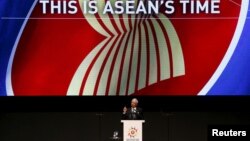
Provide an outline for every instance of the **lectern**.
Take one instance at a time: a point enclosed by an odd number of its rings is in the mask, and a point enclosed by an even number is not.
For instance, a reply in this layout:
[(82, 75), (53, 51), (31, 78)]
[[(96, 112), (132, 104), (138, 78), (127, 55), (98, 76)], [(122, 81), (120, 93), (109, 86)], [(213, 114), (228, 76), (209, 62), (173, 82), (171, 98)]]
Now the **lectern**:
[(146, 121), (144, 120), (121, 120), (121, 121), (123, 124), (123, 141), (142, 141), (143, 129), (143, 123)]

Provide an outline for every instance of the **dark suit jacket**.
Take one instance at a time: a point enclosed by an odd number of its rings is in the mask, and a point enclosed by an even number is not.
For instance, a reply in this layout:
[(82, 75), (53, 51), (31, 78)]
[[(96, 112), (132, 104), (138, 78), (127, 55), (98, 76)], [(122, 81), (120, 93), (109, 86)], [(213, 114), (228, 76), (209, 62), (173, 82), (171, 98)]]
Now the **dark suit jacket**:
[(137, 107), (135, 112), (132, 112), (131, 108), (128, 109), (126, 113), (122, 115), (122, 119), (125, 120), (143, 120), (144, 116), (143, 118), (143, 113), (141, 108)]

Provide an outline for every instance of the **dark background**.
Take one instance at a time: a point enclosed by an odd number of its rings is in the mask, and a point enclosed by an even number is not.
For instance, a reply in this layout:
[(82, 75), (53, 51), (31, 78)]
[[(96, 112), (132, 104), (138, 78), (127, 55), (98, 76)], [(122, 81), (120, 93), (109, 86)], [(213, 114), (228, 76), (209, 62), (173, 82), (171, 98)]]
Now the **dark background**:
[[(122, 136), (122, 130), (121, 117), (122, 109), (124, 105), (130, 106), (130, 100), (134, 97), (0, 97), (0, 104), (1, 109), (0, 116), (0, 141), (88, 141), (108, 141), (115, 130), (119, 130), (119, 136)], [(139, 106), (143, 108), (144, 112), (144, 116), (146, 121), (144, 125), (144, 141), (208, 141), (208, 125), (250, 125), (250, 112), (248, 109), (250, 100), (249, 97), (138, 97), (139, 101)]]

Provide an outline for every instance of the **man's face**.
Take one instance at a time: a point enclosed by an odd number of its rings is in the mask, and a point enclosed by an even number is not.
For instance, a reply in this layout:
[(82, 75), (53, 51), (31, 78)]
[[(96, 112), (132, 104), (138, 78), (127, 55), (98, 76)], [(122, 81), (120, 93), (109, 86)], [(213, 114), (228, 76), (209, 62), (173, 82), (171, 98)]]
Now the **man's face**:
[(133, 107), (133, 108), (137, 106), (137, 101), (136, 100), (132, 100), (131, 103), (131, 107)]

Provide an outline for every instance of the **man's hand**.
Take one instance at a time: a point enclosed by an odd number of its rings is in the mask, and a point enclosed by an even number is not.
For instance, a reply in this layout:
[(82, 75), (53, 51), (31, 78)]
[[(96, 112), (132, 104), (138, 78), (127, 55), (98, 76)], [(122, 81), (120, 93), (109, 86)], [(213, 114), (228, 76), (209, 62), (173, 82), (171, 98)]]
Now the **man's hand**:
[(123, 113), (124, 115), (127, 111), (127, 109), (126, 105), (123, 109)]

